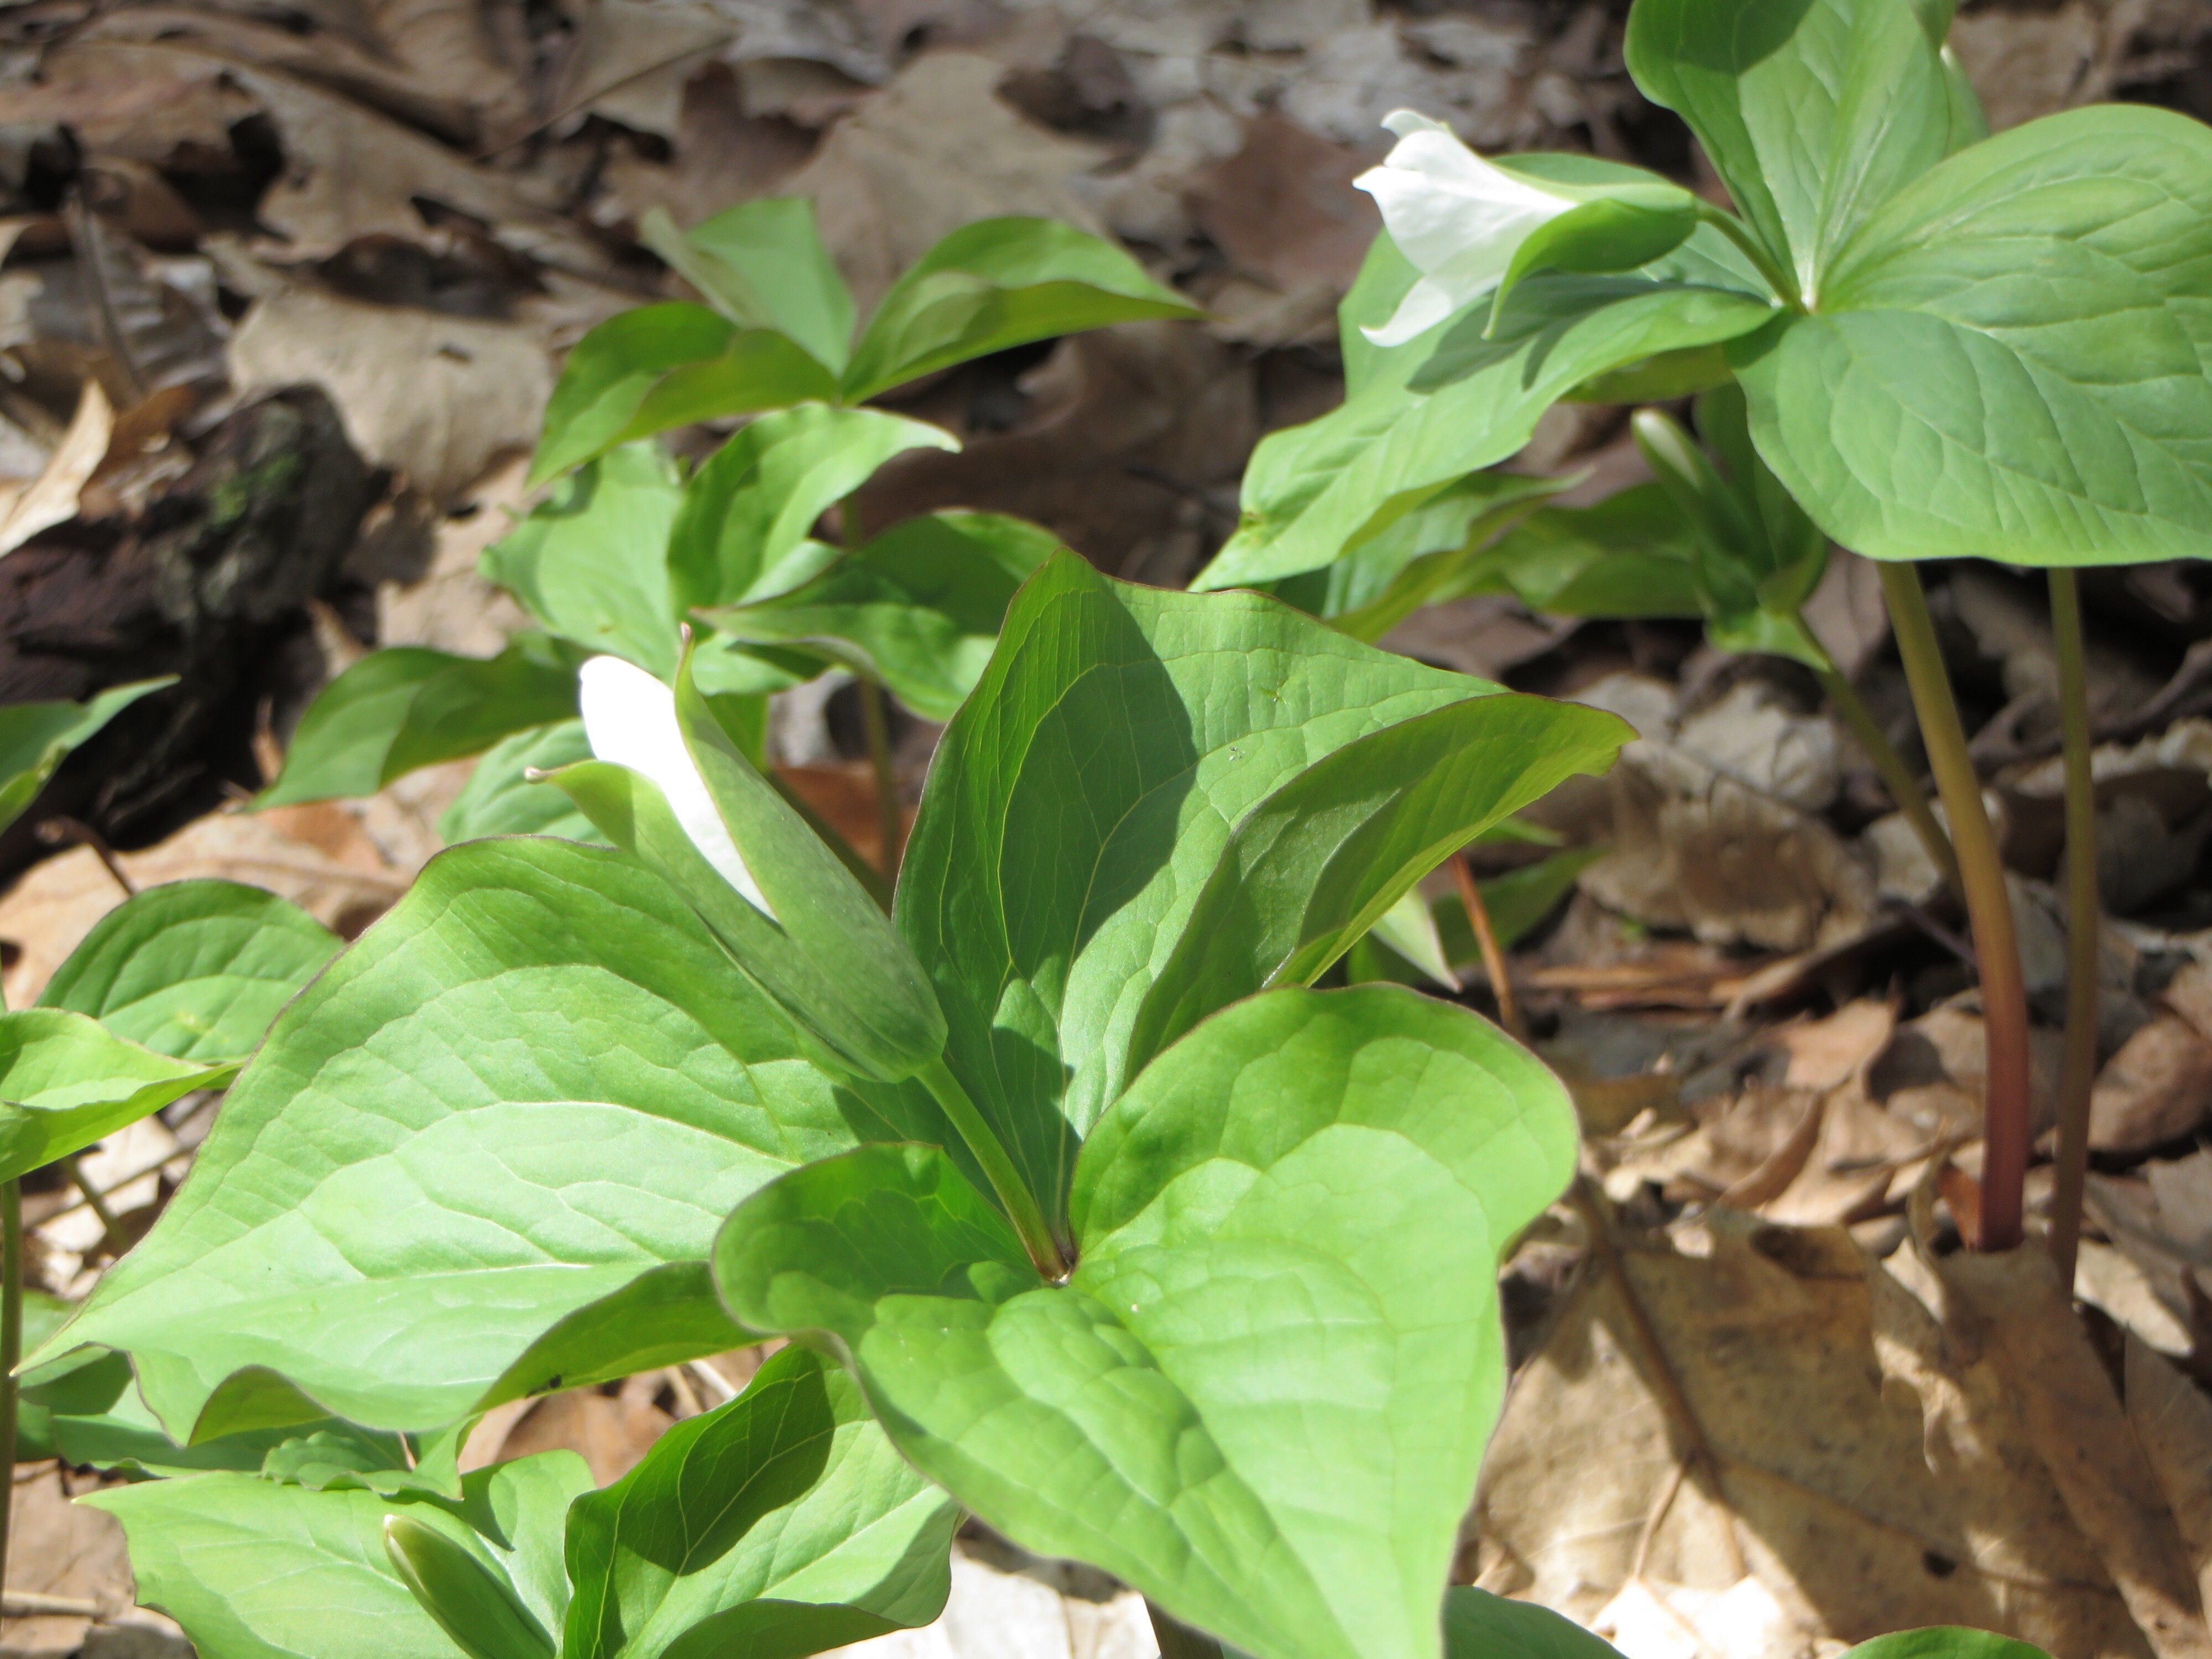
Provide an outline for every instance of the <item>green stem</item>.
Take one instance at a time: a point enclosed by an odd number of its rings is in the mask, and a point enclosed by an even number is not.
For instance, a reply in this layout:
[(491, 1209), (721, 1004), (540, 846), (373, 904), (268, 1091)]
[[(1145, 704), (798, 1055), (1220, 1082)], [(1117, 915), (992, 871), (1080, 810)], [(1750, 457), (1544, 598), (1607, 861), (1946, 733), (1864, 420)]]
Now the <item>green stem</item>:
[(1955, 852), (1919, 782), (1846, 678), (1832, 665), (1815, 672), (1823, 691), (1869, 757), (1891, 797), (1919, 839), (1939, 874), (1963, 899), (1963, 890)]
[(2003, 868), (1917, 569), (1909, 562), (1879, 564), (1885, 597), (1919, 718), (1924, 744), (1951, 828), (1979, 969), (1986, 1048), (1984, 1164), (1978, 1249), (2008, 1250), (2021, 1242), (2031, 1101), (2027, 1000), (2013, 913)]
[(882, 852), (880, 860), (884, 876), (895, 884), (902, 851), (902, 814), (890, 735), (888, 711), (883, 689), (872, 680), (861, 677), (857, 680), (864, 730), (874, 774)]
[(1065, 1278), (1069, 1269), (1037, 1202), (1015, 1168), (1004, 1146), (941, 1057), (923, 1067), (918, 1077), (945, 1112), (980, 1164), (1033, 1262), (1047, 1279), (1056, 1281)]
[(1146, 1606), (1159, 1650), (1160, 1659), (1224, 1659), (1224, 1647), (1218, 1639), (1204, 1634), (1176, 1620), (1147, 1598)]
[(20, 1181), (12, 1179), (0, 1184), (0, 1471), (9, 1477), (8, 1487), (0, 1492), (0, 1590), (4, 1590), (12, 1501), (12, 1477), (16, 1455), (19, 1387), (15, 1371), (21, 1360), (24, 1268), (24, 1237), (21, 1222)]
[(2076, 575), (2072, 569), (2052, 568), (2048, 574), (2058, 673), (2063, 760), (2068, 929), (2067, 1000), (2059, 1097), (2059, 1127), (2051, 1249), (2063, 1283), (2072, 1285), (2077, 1256), (2087, 1161), (2090, 1109), (2097, 1057), (2100, 916), (2096, 837), (2096, 809), (2081, 613)]
[(1770, 286), (1777, 301), (1796, 310), (1803, 310), (1803, 302), (1796, 283), (1775, 262), (1751, 229), (1735, 216), (1714, 205), (1700, 201), (1698, 210), (1698, 217), (1721, 231), (1744, 252)]

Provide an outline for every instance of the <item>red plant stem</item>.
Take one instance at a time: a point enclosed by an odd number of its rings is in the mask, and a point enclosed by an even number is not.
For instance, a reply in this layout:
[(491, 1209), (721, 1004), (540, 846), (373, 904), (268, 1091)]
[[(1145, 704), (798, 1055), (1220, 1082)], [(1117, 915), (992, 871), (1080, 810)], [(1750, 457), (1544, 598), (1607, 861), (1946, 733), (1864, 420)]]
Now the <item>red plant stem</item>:
[(1981, 1223), (1974, 1246), (1984, 1252), (2008, 1250), (2021, 1243), (2031, 1103), (2027, 1000), (2012, 908), (2003, 868), (1917, 569), (1909, 562), (1882, 562), (1877, 568), (1959, 864), (1979, 970), (1986, 1048), (1984, 1138)]
[(1462, 851), (1450, 860), (1458, 891), (1498, 1005), (1500, 1025), (1513, 1039), (1527, 1046), (1529, 1036), (1521, 1015), (1509, 975), (1508, 964), (1466, 853)]
[(2067, 1000), (2059, 1097), (2059, 1126), (2050, 1248), (2063, 1283), (2071, 1287), (2077, 1260), (2087, 1161), (2090, 1110), (2097, 1060), (2100, 914), (2096, 811), (2081, 612), (2076, 575), (2072, 569), (2052, 568), (2048, 574), (2059, 685), (2064, 777), (2066, 874), (2069, 907)]

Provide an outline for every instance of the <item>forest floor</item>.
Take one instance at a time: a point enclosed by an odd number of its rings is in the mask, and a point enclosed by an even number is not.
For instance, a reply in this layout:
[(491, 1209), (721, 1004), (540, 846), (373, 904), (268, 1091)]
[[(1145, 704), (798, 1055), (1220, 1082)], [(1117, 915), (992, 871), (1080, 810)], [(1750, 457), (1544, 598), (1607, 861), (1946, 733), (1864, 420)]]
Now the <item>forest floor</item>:
[[(1251, 446), (1341, 397), (1333, 313), (1377, 222), (1351, 179), (1382, 152), (1382, 115), (1405, 105), (1447, 118), (1477, 148), (1589, 149), (1717, 190), (1677, 120), (1639, 99), (1620, 65), (1623, 5), (1542, 0), (18, 0), (0, 27), (0, 703), (69, 696), (167, 672), (180, 695), (132, 712), (75, 757), (0, 846), (0, 983), (18, 1007), (130, 887), (221, 875), (283, 892), (350, 938), (404, 891), (470, 763), (433, 768), (368, 800), (242, 812), (317, 687), (375, 645), (490, 653), (524, 618), (473, 567), (526, 504), (522, 467), (564, 349), (599, 320), (683, 287), (635, 239), (654, 207), (684, 222), (761, 194), (807, 194), (863, 307), (939, 235), (982, 216), (1040, 213), (1113, 234), (1210, 312), (1205, 325), (1135, 325), (992, 357), (910, 388), (899, 407), (953, 429), (965, 447), (895, 460), (866, 492), (872, 522), (954, 503), (1035, 518), (1115, 576), (1180, 586), (1228, 533)], [(1527, 869), (1510, 971), (1542, 1053), (1571, 1083), (1586, 1129), (1586, 1197), (1540, 1223), (1506, 1267), (1514, 1386), (1463, 1540), (1462, 1577), (1565, 1610), (1639, 1659), (1784, 1659), (1905, 1625), (1988, 1624), (2075, 1656), (2211, 1654), (2197, 1588), (2212, 1577), (2212, 575), (2178, 564), (2094, 574), (2086, 582), (2106, 915), (2087, 1231), (2072, 1305), (2052, 1278), (1958, 1252), (1976, 1203), (1983, 1041), (1963, 923), (1860, 752), (1794, 665), (1717, 653), (1693, 624), (1571, 623), (1484, 597), (1420, 613), (1389, 643), (1419, 658), (1623, 714), (1641, 734), (1610, 777), (1561, 791), (1533, 811), (1575, 854), (1482, 848), (1486, 877)], [(2037, 1031), (2039, 1132), (2052, 1122), (2064, 975), (2054, 648), (2040, 588), (1993, 564), (1933, 572), (1934, 604), (2013, 876)], [(2026, 0), (1966, 9), (1954, 38), (1998, 126), (2111, 97), (2212, 113), (2212, 8), (2201, 0)], [(16, 1471), (17, 1554), (0, 1655), (174, 1656), (174, 1626), (137, 1613), (114, 1524), (66, 1500), (98, 1476), (46, 1463)], [(980, 1531), (965, 1540), (946, 1620), (871, 1646), (903, 1659), (1148, 1659), (1142, 1604), (1091, 1571), (1029, 1560)], [(176, 1189), (216, 1103), (188, 1099), (84, 1158), (115, 1231), (57, 1178), (25, 1199), (43, 1286), (79, 1297)], [(744, 1355), (501, 1408), (471, 1442), (472, 1461), (568, 1445), (611, 1480), (676, 1419), (714, 1404), (758, 1361)], [(1839, 554), (1808, 617), (1908, 753), (1911, 713), (1869, 568)], [(835, 694), (779, 712), (778, 758), (857, 843), (874, 840), (856, 714)], [(1620, 408), (1555, 409), (1515, 468), (1588, 475), (1565, 500), (1584, 502), (1645, 477)], [(243, 479), (247, 506), (210, 545), (173, 527)], [(936, 729), (907, 720), (900, 757), (917, 793)], [(2031, 1171), (2031, 1220), (2048, 1213), (2049, 1166)], [(1475, 963), (1462, 994), (1496, 1007)]]

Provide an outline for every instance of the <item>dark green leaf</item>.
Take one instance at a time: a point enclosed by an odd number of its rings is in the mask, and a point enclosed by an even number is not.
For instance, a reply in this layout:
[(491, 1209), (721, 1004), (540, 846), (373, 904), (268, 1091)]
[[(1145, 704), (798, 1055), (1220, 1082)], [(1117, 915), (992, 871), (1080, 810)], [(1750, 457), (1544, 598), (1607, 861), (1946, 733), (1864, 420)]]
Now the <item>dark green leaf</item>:
[[(859, 1093), (831, 1084), (803, 1041), (663, 882), (614, 853), (547, 838), (472, 842), (434, 859), (405, 897), (288, 1009), (223, 1108), (189, 1182), (143, 1243), (110, 1273), (59, 1345), (100, 1342), (131, 1352), (147, 1400), (177, 1440), (221, 1431), (207, 1421), (234, 1375), (259, 1365), (293, 1379), (329, 1410), (380, 1427), (423, 1428), (461, 1418), (494, 1391), (559, 1386), (553, 1376), (507, 1376), (544, 1334), (666, 1264), (702, 1261), (716, 1221), (771, 1174), (872, 1137), (942, 1134), (927, 1118), (888, 1121)], [(574, 1324), (564, 1364), (606, 1375), (641, 1343), (647, 1364), (668, 1364), (670, 1315)], [(728, 1327), (707, 1305), (690, 1322), (704, 1352), (729, 1345)]]
[(175, 683), (173, 675), (117, 686), (97, 695), (83, 704), (59, 702), (20, 703), (0, 708), (0, 830), (7, 828), (28, 807), (65, 756), (101, 730), (114, 716), (142, 697)]
[(467, 658), (423, 647), (403, 647), (371, 653), (324, 688), (300, 720), (278, 779), (256, 803), (264, 808), (333, 798), (365, 797), (412, 770), (480, 752), (517, 730), (574, 714), (577, 654), (556, 639), (525, 634), (491, 659)]
[[(1566, 392), (1595, 374), (1659, 353), (1726, 340), (1759, 326), (1774, 313), (1766, 300), (1738, 289), (1642, 276), (1594, 276), (1552, 272), (1528, 278), (1509, 297), (1490, 338), (1485, 302), (1420, 340), (1392, 349), (1389, 373), (1379, 366), (1364, 391), (1334, 413), (1264, 439), (1245, 475), (1241, 526), (1193, 586), (1216, 589), (1279, 578), (1329, 564), (1452, 483), (1506, 457), (1526, 443), (1542, 412)], [(1705, 252), (1707, 227), (1675, 258)], [(1716, 282), (1729, 274), (1718, 262), (1711, 268)]]
[(758, 642), (805, 641), (882, 684), (927, 720), (947, 720), (977, 682), (988, 661), (1008, 604), (1021, 584), (1060, 544), (1053, 533), (1027, 521), (992, 514), (949, 511), (907, 520), (799, 589), (759, 604), (710, 612), (708, 617), (720, 631)]
[(672, 675), (678, 654), (680, 612), (671, 599), (666, 550), (683, 491), (672, 461), (654, 445), (635, 444), (617, 450), (556, 486), (549, 500), (482, 556), (479, 568), (485, 578), (509, 590), (546, 629), (590, 650), (613, 653), (663, 677)]
[(1906, 0), (1637, 0), (1626, 46), (1631, 70), (1644, 94), (1681, 114), (1698, 136), (1740, 209), (1808, 304), (1825, 304), (1828, 270), (1850, 236), (1882, 203), (1941, 161), (1952, 146), (1954, 99), (1940, 54), (1942, 32)]
[(1598, 275), (1634, 270), (1667, 255), (1687, 240), (1699, 222), (1697, 199), (1678, 187), (1654, 184), (1633, 196), (1624, 194), (1589, 199), (1537, 227), (1520, 243), (1492, 301), (1493, 317), (1501, 313), (1513, 289), (1526, 276), (1547, 269)]
[(1695, 617), (1704, 613), (1694, 574), (1699, 543), (1678, 507), (1658, 483), (1645, 483), (1623, 490), (1585, 508), (1540, 508), (1470, 562), (1463, 580), (1469, 591), (1510, 592), (1533, 611), (1562, 616), (1613, 617)]
[(1495, 689), (1364, 646), (1267, 598), (1182, 595), (1110, 581), (1070, 554), (1048, 560), (1015, 599), (991, 665), (941, 741), (901, 876), (898, 925), (932, 973), (950, 1030), (946, 1059), (1052, 1219), (1058, 1220), (1077, 1142), (1112, 1097), (1105, 1079), (1127, 1078), (1133, 1025), (1158, 973), (1188, 930), (1200, 895), (1227, 855), (1235, 826), (1316, 762), (1364, 736)]
[(1734, 351), (1760, 453), (1829, 536), (1857, 551), (1884, 560), (1992, 555), (2029, 565), (2121, 563), (2201, 556), (2212, 527), (2212, 330), (2203, 322), (2212, 287), (2212, 130), (2168, 111), (2116, 106), (2073, 111), (2012, 129), (1948, 160), (1890, 202), (1852, 240), (1827, 280), (1819, 314), (1782, 319)]
[(939, 427), (873, 410), (809, 404), (763, 416), (732, 437), (687, 483), (668, 544), (669, 580), (678, 611), (741, 604), (788, 591), (819, 572), (836, 554), (811, 538), (817, 519), (864, 483), (890, 457), (919, 447), (957, 451), (959, 442)]
[(342, 947), (338, 939), (298, 906), (273, 893), (224, 880), (204, 879), (168, 884), (142, 891), (103, 917), (48, 981), (38, 1006), (72, 1011), (98, 1019), (112, 1032), (161, 1054), (200, 1062), (241, 1060), (253, 1050), (281, 1009)]
[(857, 404), (939, 368), (1028, 343), (1141, 319), (1192, 318), (1203, 314), (1176, 294), (1152, 281), (1128, 255), (1097, 237), (1055, 221), (1006, 216), (972, 223), (945, 236), (898, 279), (868, 324), (843, 377), (843, 400)]
[(383, 1524), (387, 1558), (415, 1601), (470, 1659), (554, 1659), (552, 1637), (526, 1612), (505, 1575), (455, 1539), (406, 1513), (387, 1515)]
[(500, 835), (549, 835), (586, 842), (604, 842), (596, 828), (556, 787), (526, 778), (526, 770), (550, 771), (590, 757), (580, 717), (517, 732), (485, 752), (466, 785), (438, 819), (438, 834), (448, 845)]
[(1622, 1659), (1614, 1647), (1560, 1614), (1533, 1602), (1510, 1600), (1475, 1588), (1455, 1586), (1448, 1592), (1444, 1603), (1443, 1650), (1446, 1659)]
[(834, 376), (845, 369), (855, 317), (853, 300), (818, 233), (814, 202), (805, 198), (769, 198), (740, 204), (708, 219), (687, 233), (678, 232), (663, 209), (650, 210), (640, 222), (640, 237), (733, 322), (745, 327), (774, 329), (790, 337)]
[(1029, 1549), (1104, 1566), (1180, 1619), (1265, 1659), (1436, 1659), (1445, 1575), (1504, 1382), (1495, 1301), (1496, 1254), (1559, 1191), (1572, 1170), (1576, 1130), (1563, 1089), (1537, 1061), (1468, 1012), (1394, 988), (1268, 992), (1218, 1014), (1152, 1063), (1083, 1147), (1071, 1210), (1080, 1261), (1064, 1285), (1042, 1281), (995, 1210), (933, 1147), (872, 1146), (785, 1176), (740, 1206), (716, 1245), (715, 1275), (739, 1320), (836, 1343), (901, 1450), (991, 1524)]
[(538, 484), (622, 446), (679, 426), (836, 396), (836, 377), (787, 335), (775, 328), (739, 327), (699, 304), (678, 302), (632, 308), (594, 326), (572, 349), (550, 399), (529, 482)]
[(659, 1659), (665, 1654), (744, 1653), (750, 1659), (793, 1659), (934, 1620), (950, 1591), (947, 1556), (958, 1506), (909, 1468), (873, 1422), (856, 1386), (836, 1366), (803, 1349), (788, 1348), (769, 1361), (737, 1401), (670, 1429), (629, 1476), (577, 1504), (568, 1531), (567, 1565), (574, 1589), (562, 1651), (564, 1659)]
[(2050, 1659), (2050, 1656), (2031, 1644), (1989, 1632), (1960, 1627), (1932, 1627), (1893, 1633), (1854, 1646), (1841, 1659)]

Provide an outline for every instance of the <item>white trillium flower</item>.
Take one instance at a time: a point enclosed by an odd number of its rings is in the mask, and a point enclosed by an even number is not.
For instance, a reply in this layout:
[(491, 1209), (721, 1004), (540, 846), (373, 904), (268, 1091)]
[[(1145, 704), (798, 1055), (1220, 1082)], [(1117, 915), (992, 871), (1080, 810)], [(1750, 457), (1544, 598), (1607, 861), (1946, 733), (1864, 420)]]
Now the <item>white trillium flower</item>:
[(580, 672), (580, 704), (586, 736), (596, 758), (624, 766), (644, 776), (659, 788), (678, 823), (701, 854), (745, 899), (773, 921), (775, 915), (741, 856), (684, 742), (670, 687), (622, 658), (599, 656), (585, 663)]
[(1401, 109), (1388, 115), (1382, 125), (1400, 139), (1383, 162), (1353, 181), (1376, 199), (1393, 242), (1422, 274), (1384, 326), (1362, 330), (1371, 343), (1389, 348), (1411, 340), (1499, 285), (1522, 242), (1539, 227), (1577, 205), (1577, 198), (1555, 194), (1496, 167), (1471, 150), (1447, 126), (1415, 112)]

